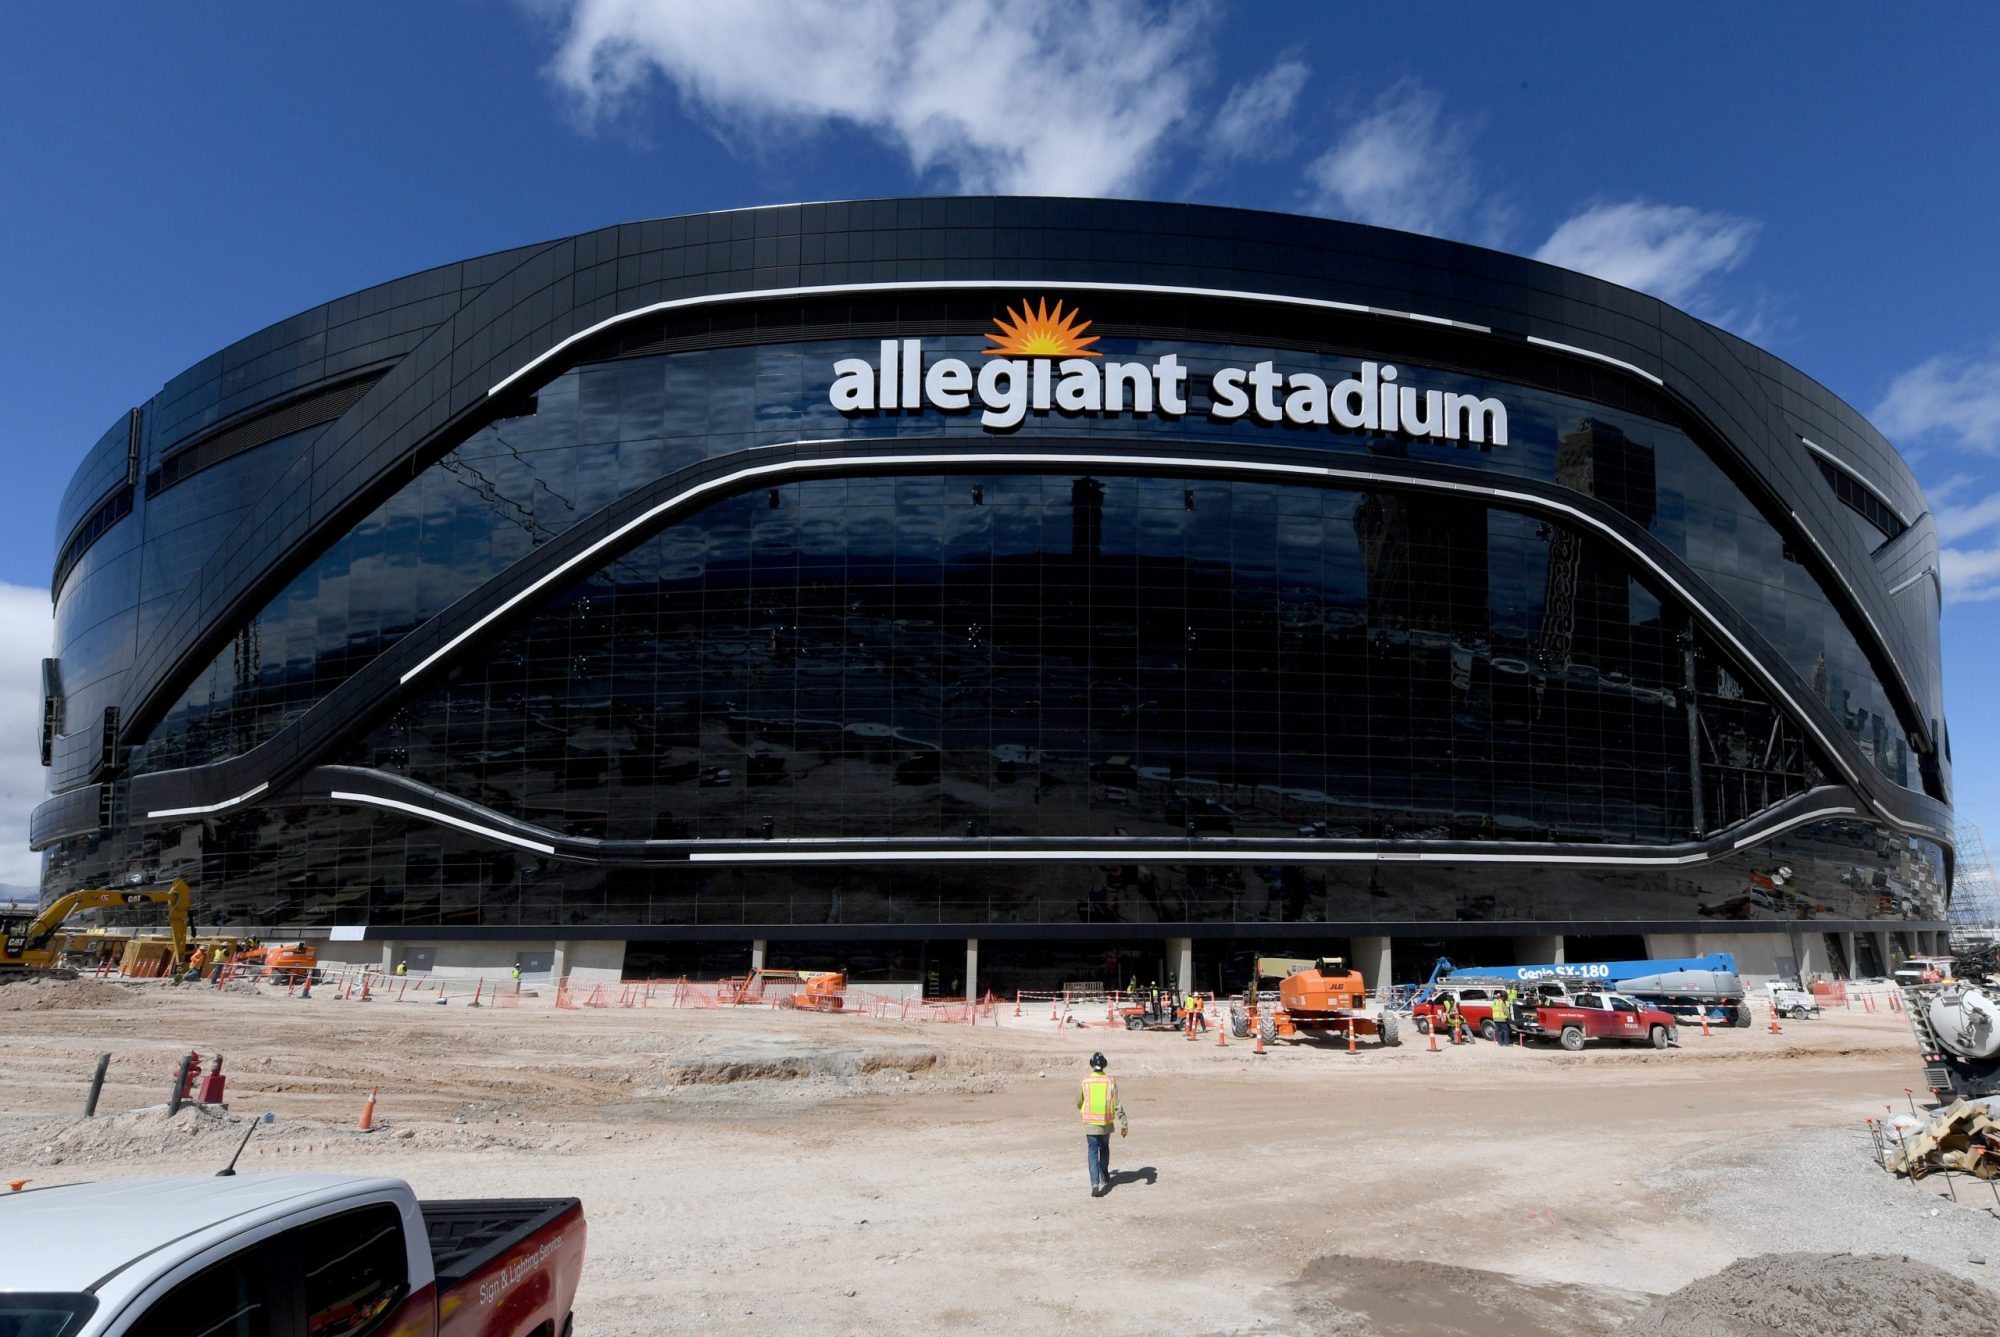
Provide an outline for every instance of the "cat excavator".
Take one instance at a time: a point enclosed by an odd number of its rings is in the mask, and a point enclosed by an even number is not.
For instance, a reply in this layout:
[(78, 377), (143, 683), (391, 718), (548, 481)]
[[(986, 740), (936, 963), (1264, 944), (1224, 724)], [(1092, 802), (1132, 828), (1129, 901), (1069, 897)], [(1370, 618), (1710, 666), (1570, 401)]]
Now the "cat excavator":
[(57, 965), (60, 951), (56, 937), (69, 916), (81, 910), (160, 903), (166, 906), (172, 943), (172, 965), (177, 968), (187, 957), (192, 892), (185, 880), (177, 878), (169, 884), (159, 886), (76, 891), (57, 898), (35, 915), (0, 918), (0, 978), (27, 972), (52, 970)]

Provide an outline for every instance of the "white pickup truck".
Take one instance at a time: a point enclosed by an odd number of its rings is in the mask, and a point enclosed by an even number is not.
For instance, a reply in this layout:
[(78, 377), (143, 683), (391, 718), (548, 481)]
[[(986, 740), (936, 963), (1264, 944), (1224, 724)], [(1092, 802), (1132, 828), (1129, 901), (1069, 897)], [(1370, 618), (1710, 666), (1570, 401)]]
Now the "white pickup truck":
[(420, 1201), (399, 1180), (304, 1174), (253, 1174), (240, 1176), (159, 1178), (56, 1186), (0, 1195), (0, 1337), (571, 1337), (571, 1307), (584, 1261), (585, 1223), (577, 1199)]

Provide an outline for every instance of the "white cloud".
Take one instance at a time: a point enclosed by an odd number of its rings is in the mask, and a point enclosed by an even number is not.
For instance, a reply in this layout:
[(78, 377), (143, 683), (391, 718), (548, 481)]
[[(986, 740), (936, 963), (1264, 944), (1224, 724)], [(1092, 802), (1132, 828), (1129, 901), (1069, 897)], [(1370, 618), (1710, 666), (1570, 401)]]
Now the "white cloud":
[(1206, 3), (1160, 4), (1089, 0), (540, 0), (564, 26), (551, 74), (591, 120), (614, 115), (663, 77), (692, 111), (729, 136), (758, 139), (839, 122), (870, 132), (901, 152), (918, 174), (943, 173), (962, 191), (1086, 195), (1136, 193), (1149, 178), (1208, 75), (1200, 36), (1211, 7)]
[(1984, 357), (1935, 357), (1897, 376), (1869, 416), (1885, 435), (1913, 441), (1929, 438), (1964, 449), (1989, 453), (2000, 452), (2000, 347)]
[(1312, 189), (1306, 204), (1313, 212), (1376, 225), (1441, 236), (1450, 235), (1464, 225), (1478, 198), (1468, 134), (1462, 125), (1446, 121), (1438, 94), (1407, 78), (1386, 91), (1370, 114), (1351, 126), (1329, 150), (1305, 168)]
[(1281, 151), (1289, 141), (1284, 127), (1310, 75), (1310, 68), (1298, 59), (1284, 57), (1258, 78), (1238, 84), (1228, 95), (1211, 125), (1208, 147), (1217, 155), (1238, 158), (1264, 158)]
[(40, 661), (51, 653), (53, 634), (52, 609), (47, 590), (0, 582), (0, 883), (34, 887), (40, 881), (40, 856), (27, 850), (29, 817), (44, 795), (46, 773), (40, 764), (38, 733), (42, 714)]
[(1940, 552), (1940, 576), (1945, 601), (1954, 603), (1991, 601), (2000, 598), (2000, 544), (1982, 547), (1943, 547)]
[(1933, 503), (1932, 510), (1942, 542), (1949, 543), (1974, 536), (2000, 525), (2000, 493), (1994, 493), (1966, 503)]
[(1754, 220), (1682, 206), (1630, 201), (1596, 203), (1561, 223), (1535, 254), (1535, 258), (1652, 294), (1678, 306), (1699, 295), (1707, 281), (1738, 266), (1750, 253), (1759, 226)]

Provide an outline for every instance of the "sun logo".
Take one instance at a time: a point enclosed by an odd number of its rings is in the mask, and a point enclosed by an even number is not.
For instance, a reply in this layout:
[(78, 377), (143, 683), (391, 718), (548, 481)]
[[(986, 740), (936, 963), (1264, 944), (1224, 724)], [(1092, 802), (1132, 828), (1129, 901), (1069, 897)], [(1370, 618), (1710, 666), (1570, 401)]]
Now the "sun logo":
[(1066, 313), (1060, 300), (1051, 311), (1044, 298), (1032, 308), (1024, 301), (1018, 311), (1009, 306), (1004, 317), (996, 318), (997, 332), (983, 336), (997, 346), (982, 351), (989, 356), (1050, 357), (1102, 357), (1088, 347), (1098, 341), (1097, 336), (1084, 336), (1092, 322), (1077, 319), (1080, 314), (1073, 309)]

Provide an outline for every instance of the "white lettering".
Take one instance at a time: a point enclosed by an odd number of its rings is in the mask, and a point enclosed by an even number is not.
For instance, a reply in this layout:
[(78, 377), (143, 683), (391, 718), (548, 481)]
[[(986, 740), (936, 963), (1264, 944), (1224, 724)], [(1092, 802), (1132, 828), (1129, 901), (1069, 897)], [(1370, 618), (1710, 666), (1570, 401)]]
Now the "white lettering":
[(1274, 371), (1272, 361), (1260, 361), (1249, 374), (1248, 381), (1254, 393), (1255, 412), (1260, 419), (1267, 422), (1277, 422), (1281, 420), (1282, 410), (1276, 398), (1276, 391), (1283, 385), (1283, 377)]
[(1375, 389), (1377, 366), (1374, 362), (1363, 362), (1359, 378), (1344, 379), (1335, 386), (1332, 393), (1331, 414), (1335, 423), (1348, 430), (1374, 430), (1377, 422), (1375, 407)]
[(1021, 360), (996, 358), (983, 364), (978, 379), (979, 398), (985, 410), (980, 417), (985, 427), (1003, 430), (1018, 426), (1025, 418), (1028, 408), (1029, 387), (1026, 366)]
[(1155, 361), (1153, 373), (1157, 388), (1157, 400), (1161, 414), (1178, 417), (1184, 415), (1187, 409), (1184, 387), (1188, 373), (1186, 368), (1181, 366), (1177, 354), (1165, 354)]
[(1036, 358), (1032, 364), (1032, 390), (1031, 405), (1034, 411), (1041, 413), (1047, 413), (1051, 406), (1051, 364), (1048, 358)]
[(875, 388), (875, 368), (864, 360), (851, 358), (837, 361), (834, 365), (835, 378), (829, 393), (829, 400), (833, 408), (842, 413), (871, 411), (876, 407)]
[(1249, 401), (1242, 388), (1245, 374), (1241, 368), (1224, 368), (1215, 373), (1211, 382), (1211, 416), (1220, 420), (1233, 420), (1241, 417), (1248, 410)]
[(945, 411), (962, 411), (969, 407), (970, 395), (974, 380), (970, 367), (961, 359), (945, 358), (931, 365), (926, 372), (924, 384), (925, 394), (930, 403)]
[(1104, 366), (1105, 388), (1105, 410), (1111, 412), (1123, 412), (1125, 407), (1124, 393), (1128, 387), (1133, 393), (1133, 412), (1150, 413), (1153, 407), (1153, 379), (1151, 371), (1145, 364), (1105, 362)]
[(1506, 407), (1496, 398), (1475, 396), (1448, 392), (1443, 396), (1444, 440), (1466, 439), (1472, 442), (1504, 446), (1508, 444), (1508, 424)]
[(1096, 413), (1102, 410), (1102, 374), (1098, 365), (1087, 359), (1073, 358), (1062, 361), (1059, 366), (1062, 377), (1055, 389), (1055, 402), (1058, 409), (1068, 413)]
[(920, 386), (922, 359), (921, 341), (916, 340), (903, 340), (902, 386), (900, 396), (901, 408), (919, 412), (923, 407)]
[(901, 407), (897, 395), (900, 379), (898, 371), (898, 340), (882, 340), (880, 347), (880, 405), (883, 410), (893, 410)]
[(1397, 377), (1397, 369), (1392, 365), (1381, 367), (1380, 378), (1382, 384), (1380, 392), (1380, 430), (1384, 432), (1399, 432), (1397, 393), (1392, 383)]
[[(1400, 417), (1404, 431), (1413, 436), (1426, 437), (1440, 437), (1443, 433), (1443, 393), (1435, 390), (1420, 392), (1413, 387), (1405, 386), (1400, 389)], [(1419, 414), (1418, 405), (1421, 401), (1424, 410)]]
[(1303, 426), (1314, 425), (1323, 426), (1328, 424), (1328, 391), (1325, 382), (1318, 376), (1311, 373), (1294, 373), (1288, 380), (1291, 390), (1284, 403), (1284, 418), (1290, 423)]

